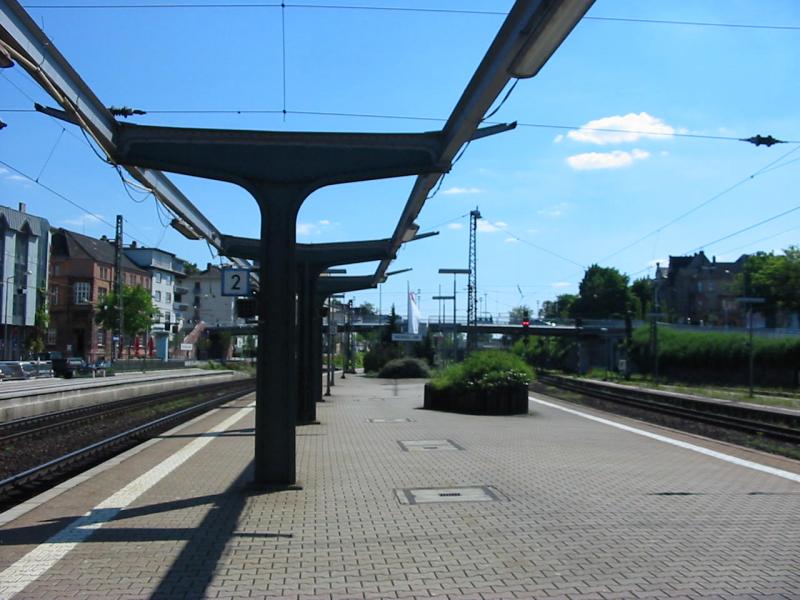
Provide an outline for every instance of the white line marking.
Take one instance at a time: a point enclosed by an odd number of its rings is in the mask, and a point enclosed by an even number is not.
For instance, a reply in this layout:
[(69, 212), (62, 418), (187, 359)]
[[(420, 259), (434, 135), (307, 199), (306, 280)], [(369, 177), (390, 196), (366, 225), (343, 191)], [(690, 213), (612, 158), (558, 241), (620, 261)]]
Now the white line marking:
[[(196, 439), (155, 467), (142, 475), (100, 503), (87, 513), (41, 544), (0, 573), (0, 598), (4, 599), (11, 598), (33, 582), (51, 568), (79, 543), (90, 537), (102, 525), (114, 519), (117, 514), (213, 440), (218, 435), (211, 435)], [(256, 404), (250, 404), (209, 430), (210, 434), (220, 434), (231, 427), (250, 412)]]
[(739, 458), (668, 437), (629, 426), (568, 408), (529, 396), (529, 401), (534, 402), (588, 419), (616, 428), (702, 454), (741, 466), (800, 483), (800, 475)]

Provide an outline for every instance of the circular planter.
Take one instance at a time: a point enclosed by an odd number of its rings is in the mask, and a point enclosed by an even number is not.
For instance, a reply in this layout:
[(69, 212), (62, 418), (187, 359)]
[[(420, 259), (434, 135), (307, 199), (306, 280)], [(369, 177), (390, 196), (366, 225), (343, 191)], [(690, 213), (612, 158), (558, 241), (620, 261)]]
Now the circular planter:
[(528, 414), (528, 388), (526, 384), (483, 390), (464, 390), (436, 389), (430, 384), (425, 384), (423, 408), (433, 410), (471, 414), (495, 415)]

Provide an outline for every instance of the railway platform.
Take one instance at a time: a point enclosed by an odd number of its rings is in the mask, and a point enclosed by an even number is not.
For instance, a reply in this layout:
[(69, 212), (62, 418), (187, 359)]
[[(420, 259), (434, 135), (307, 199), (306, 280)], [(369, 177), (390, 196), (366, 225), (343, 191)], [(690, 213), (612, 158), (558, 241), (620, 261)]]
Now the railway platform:
[(530, 415), (491, 417), (422, 411), (422, 382), (391, 382), (353, 375), (337, 383), (330, 401), (318, 405), (319, 424), (297, 428), (298, 489), (266, 493), (251, 486), (254, 411), (252, 394), (172, 430), (0, 516), (0, 598), (224, 598), (347, 599), (440, 598), (465, 599), (558, 598), (581, 599), (644, 598), (800, 598), (800, 463), (607, 414), (532, 394)]
[(238, 372), (226, 370), (208, 370), (197, 368), (189, 368), (142, 372), (126, 372), (110, 377), (65, 379), (59, 378), (49, 378), (2, 382), (0, 386), (0, 422), (58, 411), (158, 393), (167, 390), (183, 389), (203, 383), (221, 383), (243, 377)]

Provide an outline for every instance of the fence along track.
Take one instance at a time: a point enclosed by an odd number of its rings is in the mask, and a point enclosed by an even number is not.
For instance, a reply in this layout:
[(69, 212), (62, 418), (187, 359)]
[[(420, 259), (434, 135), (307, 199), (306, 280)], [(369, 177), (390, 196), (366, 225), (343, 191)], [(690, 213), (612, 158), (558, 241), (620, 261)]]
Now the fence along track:
[[(28, 495), (45, 487), (47, 482), (78, 470), (82, 466), (88, 463), (95, 463), (115, 455), (120, 451), (146, 439), (156, 432), (162, 431), (173, 425), (255, 391), (255, 381), (250, 381), (233, 390), (216, 397), (151, 421), (64, 455), (0, 481), (0, 503), (9, 503), (15, 496)], [(232, 383), (228, 382), (224, 385), (230, 389)], [(183, 392), (191, 392), (191, 389), (185, 388)]]
[[(738, 431), (752, 435), (761, 435), (772, 439), (800, 445), (800, 427), (771, 423), (782, 414), (763, 410), (750, 405), (744, 406), (734, 403), (721, 403), (714, 401), (703, 401), (695, 397), (690, 398), (673, 393), (669, 396), (649, 390), (611, 388), (598, 382), (551, 375), (543, 375), (538, 378), (541, 383), (615, 403)], [(800, 414), (794, 417), (786, 413), (785, 421), (791, 423), (800, 423)], [(689, 402), (696, 407), (681, 406), (680, 402)], [(723, 411), (740, 414), (723, 414)]]

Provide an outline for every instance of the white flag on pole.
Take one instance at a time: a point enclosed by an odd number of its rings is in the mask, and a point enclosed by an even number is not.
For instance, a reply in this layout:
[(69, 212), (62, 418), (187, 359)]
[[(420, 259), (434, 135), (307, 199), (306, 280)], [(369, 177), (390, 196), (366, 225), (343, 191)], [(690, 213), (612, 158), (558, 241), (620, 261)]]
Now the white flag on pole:
[(407, 329), (407, 333), (415, 334), (419, 334), (419, 329), (420, 313), (414, 292), (409, 290), (408, 293)]

